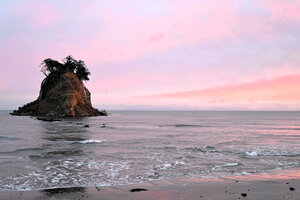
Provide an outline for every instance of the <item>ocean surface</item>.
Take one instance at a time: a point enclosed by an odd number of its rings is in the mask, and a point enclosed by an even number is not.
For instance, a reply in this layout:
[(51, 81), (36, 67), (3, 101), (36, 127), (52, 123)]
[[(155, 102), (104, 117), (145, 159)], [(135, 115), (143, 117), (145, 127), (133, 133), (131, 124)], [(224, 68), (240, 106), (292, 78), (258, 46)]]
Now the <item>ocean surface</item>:
[(145, 182), (173, 178), (217, 178), (235, 175), (261, 174), (283, 169), (300, 167), (300, 112), (206, 112), (164, 111), (112, 111), (108, 117), (94, 117), (71, 119), (53, 122), (40, 121), (33, 117), (19, 116), (11, 116), (8, 111), (0, 111), (0, 191), (12, 190), (12, 191), (45, 189), (61, 187), (85, 187), (119, 185)]

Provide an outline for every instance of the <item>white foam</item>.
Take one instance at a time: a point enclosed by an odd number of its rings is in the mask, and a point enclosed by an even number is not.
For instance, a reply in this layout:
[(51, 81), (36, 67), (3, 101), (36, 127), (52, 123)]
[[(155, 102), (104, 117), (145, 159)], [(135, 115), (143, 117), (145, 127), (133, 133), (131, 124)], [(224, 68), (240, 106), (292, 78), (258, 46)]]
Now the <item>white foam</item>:
[(257, 153), (254, 151), (250, 152), (246, 152), (245, 151), (246, 155), (251, 156), (257, 156)]
[(181, 166), (187, 164), (185, 162), (181, 161), (175, 161), (174, 165), (177, 166)]
[(247, 175), (251, 175), (253, 174), (246, 171), (241, 171), (243, 172), (234, 172), (234, 175), (238, 176)]
[(162, 165), (164, 166), (160, 169), (166, 169), (172, 167), (172, 165), (168, 163)]
[(182, 166), (186, 164), (185, 162), (181, 161), (176, 161), (172, 163), (168, 163), (162, 164), (164, 165), (160, 168), (164, 170), (166, 169), (171, 168), (178, 166)]
[(216, 165), (211, 169), (212, 171), (218, 169), (218, 168), (227, 167), (234, 167), (239, 165), (239, 163), (225, 163), (227, 164), (220, 165)]
[(244, 171), (242, 171), (242, 175), (251, 175), (251, 173)]
[(238, 166), (240, 164), (238, 163), (226, 163), (228, 164), (224, 164), (223, 167), (231, 167)]
[(106, 140), (85, 140), (81, 141), (78, 141), (78, 143), (85, 144), (96, 143), (100, 143), (108, 141)]

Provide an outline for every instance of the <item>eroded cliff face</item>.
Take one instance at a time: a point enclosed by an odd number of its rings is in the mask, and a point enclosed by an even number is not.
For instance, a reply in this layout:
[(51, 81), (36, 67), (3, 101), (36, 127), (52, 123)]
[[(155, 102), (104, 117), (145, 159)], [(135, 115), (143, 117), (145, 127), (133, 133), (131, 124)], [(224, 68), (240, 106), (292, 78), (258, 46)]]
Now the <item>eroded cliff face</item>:
[(61, 75), (57, 74), (51, 74), (44, 79), (41, 85), (40, 93), (38, 99), (35, 101), (25, 105), (17, 110), (13, 111), (12, 115), (18, 115), (41, 116), (65, 117), (84, 116), (91, 116), (106, 115), (106, 112), (98, 110), (92, 107), (91, 100), (91, 94), (78, 77), (75, 73), (71, 72), (67, 72)]

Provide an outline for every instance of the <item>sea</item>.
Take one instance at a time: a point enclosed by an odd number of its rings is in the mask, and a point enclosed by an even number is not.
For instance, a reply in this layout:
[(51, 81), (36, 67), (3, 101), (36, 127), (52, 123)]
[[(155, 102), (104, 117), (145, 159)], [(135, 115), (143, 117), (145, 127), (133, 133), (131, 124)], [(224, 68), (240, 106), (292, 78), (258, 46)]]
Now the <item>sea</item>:
[(231, 176), (240, 176), (269, 173), (278, 170), (300, 168), (300, 112), (231, 111), (109, 111), (109, 116), (74, 118), (66, 118), (59, 121), (44, 121), (28, 116), (11, 116), (8, 111), (0, 111), (0, 191), (24, 191), (57, 188), (78, 187), (111, 186), (132, 184), (177, 178), (219, 178)]

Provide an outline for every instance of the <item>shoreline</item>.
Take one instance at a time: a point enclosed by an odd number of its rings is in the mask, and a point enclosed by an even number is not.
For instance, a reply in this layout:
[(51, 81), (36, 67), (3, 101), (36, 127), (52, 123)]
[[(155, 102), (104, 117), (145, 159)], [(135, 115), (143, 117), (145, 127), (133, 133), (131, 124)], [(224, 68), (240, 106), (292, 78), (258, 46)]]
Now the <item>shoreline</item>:
[(254, 199), (275, 200), (279, 199), (300, 200), (300, 168), (288, 169), (271, 172), (267, 174), (239, 176), (235, 176), (216, 179), (198, 178), (179, 178), (160, 180), (145, 183), (117, 186), (109, 186), (85, 188), (84, 187), (61, 188), (27, 191), (0, 191), (0, 199), (20, 199), (27, 200), (62, 199), (85, 199), (128, 200), (132, 200), (145, 199), (149, 200), (168, 199), (207, 199), (211, 200), (244, 199)]

